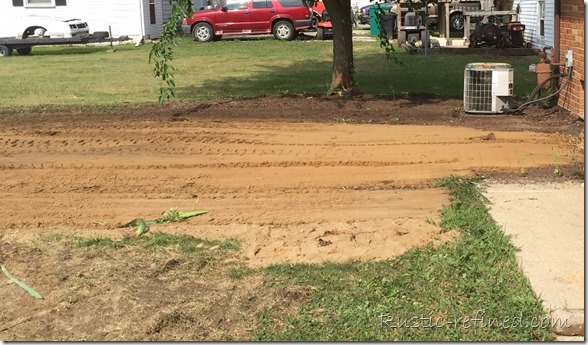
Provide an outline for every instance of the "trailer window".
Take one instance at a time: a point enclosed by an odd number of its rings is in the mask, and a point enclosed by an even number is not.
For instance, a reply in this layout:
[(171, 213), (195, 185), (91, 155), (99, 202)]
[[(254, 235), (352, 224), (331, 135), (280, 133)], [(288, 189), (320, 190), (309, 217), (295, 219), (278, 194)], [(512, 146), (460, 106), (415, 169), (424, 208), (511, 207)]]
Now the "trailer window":
[(55, 6), (54, 0), (25, 0), (25, 7), (51, 7)]

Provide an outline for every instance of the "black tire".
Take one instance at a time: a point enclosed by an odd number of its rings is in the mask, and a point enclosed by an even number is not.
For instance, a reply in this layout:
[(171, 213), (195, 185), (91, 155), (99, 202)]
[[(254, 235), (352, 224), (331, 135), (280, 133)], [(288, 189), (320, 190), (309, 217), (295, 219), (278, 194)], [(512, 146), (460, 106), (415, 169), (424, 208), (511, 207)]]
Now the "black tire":
[(16, 49), (19, 55), (24, 56), (30, 55), (31, 51), (32, 51), (32, 47), (22, 47), (24, 48), (20, 48)]
[(273, 27), (273, 33), (276, 39), (280, 40), (289, 41), (293, 40), (296, 36), (296, 33), (293, 25), (288, 21), (281, 20), (281, 21), (276, 22)]
[(476, 48), (477, 46), (476, 40), (472, 37), (471, 39), (470, 37), (470, 41), (468, 47), (471, 48)]
[(109, 36), (109, 32), (105, 31), (97, 31), (92, 34), (93, 39), (94, 38), (99, 39), (108, 38)]
[(193, 27), (192, 32), (192, 37), (194, 41), (203, 42), (209, 42), (213, 40), (214, 38), (214, 32), (211, 26), (207, 23), (198, 23)]
[(456, 13), (450, 16), (450, 30), (454, 32), (463, 31), (464, 29), (465, 24), (465, 20), (464, 16), (460, 13)]
[(321, 17), (315, 12), (311, 20), (311, 27), (308, 29), (312, 30), (316, 30), (317, 28), (318, 23), (321, 21)]
[(317, 34), (316, 36), (317, 40), (325, 40), (324, 30), (325, 29), (321, 27), (317, 27)]
[(0, 46), (0, 57), (6, 57), (11, 55), (12, 53), (12, 48), (7, 46), (1, 45)]

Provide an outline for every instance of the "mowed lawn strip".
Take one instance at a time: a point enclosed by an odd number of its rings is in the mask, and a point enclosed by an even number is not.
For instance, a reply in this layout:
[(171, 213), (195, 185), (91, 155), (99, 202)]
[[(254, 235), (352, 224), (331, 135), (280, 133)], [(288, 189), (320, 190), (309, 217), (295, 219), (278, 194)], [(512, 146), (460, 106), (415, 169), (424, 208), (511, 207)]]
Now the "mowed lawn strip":
[[(0, 66), (2, 102), (0, 108), (33, 107), (52, 105), (86, 108), (123, 105), (133, 105), (157, 102), (159, 80), (153, 77), (152, 66), (148, 62), (150, 43), (138, 47), (129, 44), (117, 46), (114, 54), (105, 46), (35, 46), (30, 56), (14, 56), (2, 58)], [(226, 40), (201, 45), (182, 36), (174, 48), (174, 60), (177, 100), (235, 98), (281, 94), (326, 93), (330, 84), (332, 65), (332, 45), (330, 41), (300, 40), (285, 42), (269, 39)], [(431, 53), (426, 60), (423, 55), (410, 55), (399, 51), (402, 66), (387, 60), (378, 42), (359, 42), (354, 42), (354, 63), (357, 85), (366, 94), (400, 95), (404, 93), (420, 93), (444, 96), (461, 97), (463, 90), (463, 72), (466, 64), (474, 62), (509, 62), (514, 68), (514, 94), (525, 98), (535, 86), (535, 74), (528, 72), (528, 65), (538, 62), (536, 57), (463, 55)]]

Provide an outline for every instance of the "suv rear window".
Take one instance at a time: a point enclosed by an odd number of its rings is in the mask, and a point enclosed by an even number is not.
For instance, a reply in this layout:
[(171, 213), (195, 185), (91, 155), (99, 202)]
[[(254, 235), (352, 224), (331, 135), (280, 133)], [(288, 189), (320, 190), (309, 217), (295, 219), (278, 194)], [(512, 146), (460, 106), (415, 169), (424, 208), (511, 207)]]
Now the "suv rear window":
[(253, 8), (272, 8), (273, 6), (271, 0), (253, 0)]
[(303, 0), (278, 0), (282, 7), (307, 7), (307, 6)]

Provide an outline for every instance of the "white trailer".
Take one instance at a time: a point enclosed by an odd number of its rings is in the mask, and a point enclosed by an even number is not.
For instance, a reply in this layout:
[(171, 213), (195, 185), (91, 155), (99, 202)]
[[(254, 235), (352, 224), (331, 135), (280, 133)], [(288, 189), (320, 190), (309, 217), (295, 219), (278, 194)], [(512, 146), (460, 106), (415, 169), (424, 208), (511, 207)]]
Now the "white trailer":
[(48, 17), (71, 18), (82, 18), (88, 24), (92, 31), (109, 31), (110, 26), (113, 37), (128, 36), (135, 40), (159, 38), (162, 32), (164, 23), (168, 20), (172, 7), (169, 0), (1, 0), (0, 5), (0, 37), (13, 37), (14, 35), (1, 34), (7, 32), (5, 28), (10, 26), (15, 18), (33, 15)]

